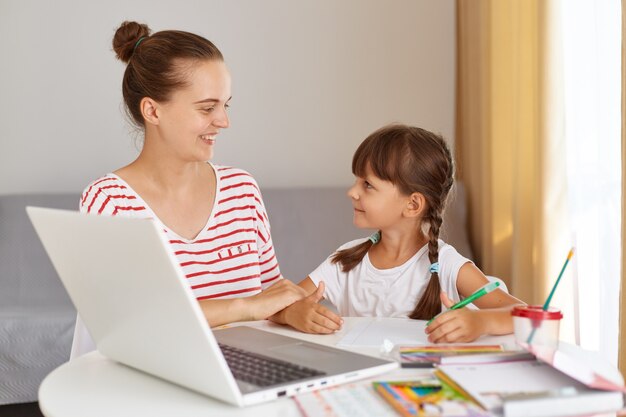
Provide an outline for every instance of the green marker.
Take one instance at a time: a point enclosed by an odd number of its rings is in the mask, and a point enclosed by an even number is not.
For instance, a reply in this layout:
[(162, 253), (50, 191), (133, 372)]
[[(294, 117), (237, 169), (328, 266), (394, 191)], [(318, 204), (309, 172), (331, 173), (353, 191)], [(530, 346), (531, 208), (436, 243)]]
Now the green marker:
[[(491, 282), (485, 285), (468, 297), (450, 307), (449, 310), (455, 310), (464, 307), (468, 304), (485, 295), (491, 292), (497, 288), (500, 284), (500, 282), (496, 281), (495, 282)], [(427, 322), (427, 326), (431, 324), (432, 321), (442, 313), (440, 313)]]

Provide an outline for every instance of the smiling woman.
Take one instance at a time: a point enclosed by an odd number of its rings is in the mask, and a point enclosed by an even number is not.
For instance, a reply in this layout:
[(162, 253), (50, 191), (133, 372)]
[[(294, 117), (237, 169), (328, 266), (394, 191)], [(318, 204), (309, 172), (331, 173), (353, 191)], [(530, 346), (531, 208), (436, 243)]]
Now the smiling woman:
[[(143, 148), (135, 161), (94, 181), (85, 188), (80, 203), (81, 212), (100, 215), (119, 215), (154, 220), (165, 233), (185, 275), (210, 325), (214, 326), (236, 321), (265, 319), (303, 297), (305, 291), (282, 277), (274, 252), (268, 219), (258, 186), (250, 174), (240, 169), (210, 163), (219, 132), (230, 126), (227, 110), (231, 95), (231, 79), (221, 53), (214, 44), (201, 36), (181, 31), (163, 31), (151, 34), (148, 26), (134, 22), (124, 22), (118, 29), (113, 40), (113, 46), (118, 58), (127, 64), (122, 87), (127, 112), (134, 123), (144, 131)], [(73, 357), (95, 347), (82, 323), (78, 319), (72, 352)]]
[[(179, 158), (189, 161), (207, 161), (213, 157), (213, 147), (220, 129), (227, 128), (229, 124), (227, 109), (230, 98), (230, 76), (226, 67), (222, 61), (211, 60), (196, 63), (189, 69), (187, 77), (187, 85), (172, 92), (168, 100), (160, 102), (146, 96), (138, 104), (145, 120), (146, 138), (151, 140), (144, 142), (144, 153), (160, 152), (164, 146), (171, 148)], [(152, 140), (153, 136), (162, 140)]]

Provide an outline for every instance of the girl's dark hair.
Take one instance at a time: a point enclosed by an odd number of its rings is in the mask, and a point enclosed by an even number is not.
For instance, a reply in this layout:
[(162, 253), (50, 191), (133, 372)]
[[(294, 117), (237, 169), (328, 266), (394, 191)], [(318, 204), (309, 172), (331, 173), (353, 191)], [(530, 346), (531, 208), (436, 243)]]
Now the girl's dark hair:
[[(446, 201), (454, 180), (454, 165), (450, 150), (442, 137), (423, 129), (399, 124), (392, 124), (384, 127), (370, 134), (361, 144), (355, 152), (352, 163), (352, 173), (359, 177), (364, 177), (368, 166), (376, 177), (394, 184), (401, 192), (407, 196), (417, 192), (423, 195), (427, 204), (427, 210), (422, 220), (423, 231), (428, 226), (428, 255), (431, 263), (438, 262), (438, 239), (442, 221), (442, 216)], [(415, 319), (430, 319), (441, 311), (440, 293), (441, 289), (438, 273), (433, 272), (426, 288), (409, 317)], [(340, 263), (344, 272), (351, 270), (361, 261), (373, 243), (368, 240), (356, 246), (336, 252), (332, 258), (332, 263)]]
[(131, 118), (138, 127), (144, 127), (144, 122), (140, 109), (140, 102), (145, 97), (149, 97), (157, 101), (166, 101), (170, 98), (173, 91), (187, 85), (186, 77), (196, 62), (203, 60), (214, 60), (223, 61), (223, 55), (216, 46), (208, 40), (200, 36), (188, 32), (171, 30), (160, 31), (150, 35), (151, 31), (147, 25), (134, 22), (125, 21), (118, 28), (113, 39), (113, 49), (119, 59), (127, 64), (123, 79), (122, 89), (127, 112)]

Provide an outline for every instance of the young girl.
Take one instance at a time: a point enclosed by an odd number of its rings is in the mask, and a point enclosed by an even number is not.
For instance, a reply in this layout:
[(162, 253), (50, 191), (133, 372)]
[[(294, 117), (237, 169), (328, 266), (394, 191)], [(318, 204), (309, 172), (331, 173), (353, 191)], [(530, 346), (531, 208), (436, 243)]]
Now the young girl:
[[(80, 202), (81, 213), (154, 219), (163, 230), (210, 325), (214, 326), (236, 321), (264, 319), (305, 296), (304, 290), (282, 277), (274, 252), (268, 219), (259, 189), (253, 177), (243, 170), (209, 163), (221, 131), (231, 125), (227, 113), (231, 96), (231, 78), (219, 49), (207, 39), (188, 32), (169, 30), (152, 33), (146, 25), (135, 22), (123, 22), (113, 37), (113, 47), (118, 59), (127, 64), (122, 84), (122, 91), (127, 112), (133, 122), (143, 133), (143, 146), (138, 157), (127, 165), (97, 179), (86, 187)], [(74, 341), (73, 356), (93, 349), (93, 343), (82, 323), (78, 319)]]
[[(318, 302), (323, 296), (336, 306), (341, 316), (359, 316), (407, 317), (428, 321), (442, 311), (442, 304), (448, 308), (489, 282), (483, 273), (469, 260), (460, 255), (454, 248), (439, 239), (445, 202), (453, 183), (453, 161), (448, 147), (441, 137), (423, 129), (401, 125), (389, 125), (374, 132), (358, 147), (351, 166), (357, 181), (348, 191), (354, 210), (354, 224), (358, 227), (378, 230), (372, 236), (344, 244), (304, 280), (299, 285), (312, 295), (289, 306), (271, 318), (275, 322), (288, 324), (301, 331), (313, 333), (332, 333), (341, 327), (342, 319)], [(473, 302), (478, 309), (463, 308), (449, 311), (437, 317), (426, 329), (430, 342), (469, 342), (484, 334), (504, 334), (512, 332), (511, 307), (523, 302), (498, 289)]]

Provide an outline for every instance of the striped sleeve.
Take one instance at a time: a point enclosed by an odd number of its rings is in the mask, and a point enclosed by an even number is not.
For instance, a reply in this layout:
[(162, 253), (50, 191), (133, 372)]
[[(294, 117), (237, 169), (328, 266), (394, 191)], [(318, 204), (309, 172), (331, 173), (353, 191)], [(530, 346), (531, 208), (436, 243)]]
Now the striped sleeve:
[(255, 202), (255, 212), (257, 227), (257, 245), (259, 249), (259, 260), (262, 288), (265, 289), (277, 282), (278, 280), (283, 278), (280, 272), (279, 264), (275, 253), (271, 236), (269, 219), (258, 187), (254, 181), (256, 191)]
[(135, 212), (140, 211), (144, 211), (145, 207), (139, 202), (135, 194), (130, 190), (114, 176), (105, 176), (93, 182), (85, 188), (80, 201), (80, 212), (84, 213), (113, 216), (118, 215), (130, 215)]

